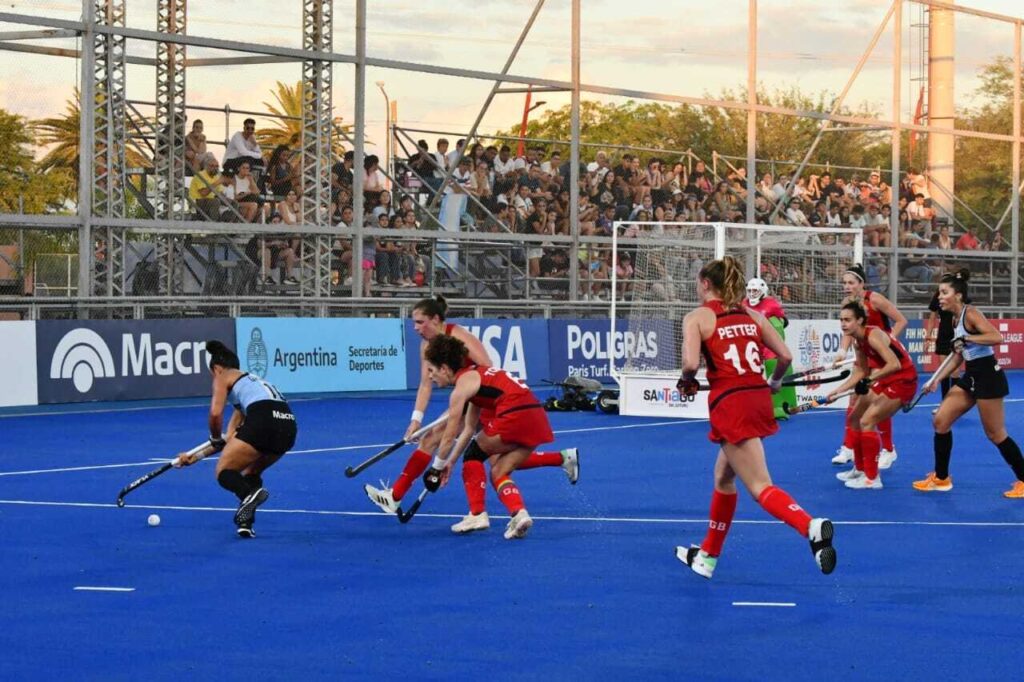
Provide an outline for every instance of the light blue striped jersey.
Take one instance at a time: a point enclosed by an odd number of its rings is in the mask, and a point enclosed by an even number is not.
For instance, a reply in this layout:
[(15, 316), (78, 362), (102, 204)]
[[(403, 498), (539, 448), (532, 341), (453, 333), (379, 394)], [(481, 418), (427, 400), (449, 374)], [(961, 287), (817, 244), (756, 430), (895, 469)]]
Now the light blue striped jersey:
[(962, 355), (965, 361), (969, 361), (988, 356), (994, 356), (994, 347), (975, 343), (966, 340), (966, 336), (970, 333), (966, 329), (965, 322), (967, 313), (969, 306), (965, 305), (962, 310), (956, 321), (954, 329), (954, 339), (959, 338), (964, 338), (964, 347)]
[(270, 400), (274, 401), (285, 402), (285, 398), (273, 385), (254, 375), (245, 373), (233, 383), (226, 400), (245, 415), (249, 406), (257, 402)]

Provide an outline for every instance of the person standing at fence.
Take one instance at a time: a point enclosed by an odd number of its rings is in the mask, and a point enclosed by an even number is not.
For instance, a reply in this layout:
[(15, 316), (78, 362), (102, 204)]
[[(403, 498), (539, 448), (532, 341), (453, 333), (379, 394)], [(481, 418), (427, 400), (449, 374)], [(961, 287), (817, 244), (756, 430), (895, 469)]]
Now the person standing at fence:
[[(726, 256), (707, 264), (700, 270), (697, 288), (703, 304), (686, 315), (684, 322), (683, 374), (676, 386), (682, 395), (693, 396), (701, 389), (696, 377), (702, 356), (707, 367), (707, 379), (709, 384), (710, 440), (719, 445), (714, 471), (714, 481), (708, 529), (701, 546), (676, 547), (676, 557), (699, 575), (711, 579), (733, 519), (738, 497), (735, 479), (739, 477), (753, 498), (770, 514), (793, 528), (809, 541), (815, 561), (824, 574), (832, 573), (836, 564), (836, 552), (832, 546), (833, 524), (826, 518), (813, 518), (784, 490), (774, 485), (767, 467), (762, 439), (779, 430), (772, 414), (771, 393), (779, 390), (784, 375), (792, 360), (792, 355), (773, 327), (762, 315), (743, 306), (744, 280), (742, 268), (734, 258)], [(760, 349), (766, 346), (774, 352), (779, 362), (766, 384), (761, 364)]]
[[(466, 366), (489, 368), (492, 361), (481, 343), (466, 327), (446, 321), (447, 303), (441, 295), (419, 300), (413, 309), (412, 316), (415, 330), (421, 337), (421, 375), (411, 419), (405, 434), (406, 440), (420, 429), (432, 392), (432, 383), (425, 358), (426, 349), (429, 342), (439, 336), (450, 336), (460, 341), (467, 349)], [(426, 471), (444, 433), (444, 423), (422, 436), (393, 487), (383, 486), (379, 489), (369, 484), (363, 487), (370, 500), (386, 513), (395, 513), (414, 481)], [(470, 511), (460, 522), (452, 525), (452, 531), (461, 534), (489, 528), (490, 524), (486, 508), (486, 471), (483, 463), (488, 459), (477, 450), (468, 451), (463, 462), (462, 474)], [(561, 451), (534, 452), (516, 468), (523, 469), (551, 466), (563, 469), (573, 485), (579, 476), (578, 452), (575, 448)], [(480, 422), (484, 424), (495, 415), (488, 415), (485, 409), (480, 416)]]
[[(756, 277), (748, 281), (746, 287), (747, 298), (746, 303), (747, 307), (760, 313), (765, 317), (783, 340), (785, 340), (785, 329), (788, 325), (788, 320), (785, 315), (784, 309), (777, 299), (768, 295), (768, 285), (763, 279)], [(775, 419), (788, 419), (788, 415), (782, 404), (796, 405), (796, 389), (792, 387), (784, 387), (772, 395)], [(771, 377), (779, 360), (770, 348), (764, 347), (762, 353), (765, 363), (765, 375)], [(791, 367), (785, 371), (787, 376), (793, 373)]]
[[(953, 443), (952, 425), (976, 405), (985, 434), (997, 448), (1017, 479), (1009, 491), (1002, 493), (1006, 498), (1024, 499), (1024, 458), (1019, 447), (1005, 428), (1004, 398), (1009, 392), (1008, 382), (995, 357), (994, 346), (1003, 343), (1002, 335), (977, 308), (970, 306), (967, 286), (969, 272), (962, 270), (956, 274), (944, 276), (939, 287), (939, 305), (954, 316), (954, 337), (950, 349), (967, 363), (963, 375), (955, 381), (933, 417), (935, 470), (922, 479), (913, 483), (915, 489), (922, 492), (949, 492), (954, 484), (948, 472)], [(943, 371), (942, 379), (953, 374), (960, 363), (955, 361)], [(935, 382), (925, 387), (928, 392), (935, 391)]]
[[(907, 319), (892, 302), (880, 293), (866, 289), (867, 275), (863, 266), (859, 263), (848, 267), (841, 279), (846, 297), (843, 303), (854, 301), (859, 302), (866, 311), (866, 324), (880, 328), (898, 339), (907, 325)], [(842, 445), (832, 459), (832, 463), (836, 465), (848, 464), (854, 462), (854, 449), (856, 434), (856, 425), (850, 422), (850, 415), (855, 408), (857, 400), (856, 396), (851, 396), (847, 410), (847, 421)], [(892, 434), (891, 418), (878, 423), (878, 430), (881, 441), (881, 452), (879, 456), (879, 468), (883, 470), (889, 469), (897, 457)], [(852, 337), (844, 335), (841, 342), (841, 350), (836, 359), (836, 365), (840, 364), (846, 357), (853, 344)]]

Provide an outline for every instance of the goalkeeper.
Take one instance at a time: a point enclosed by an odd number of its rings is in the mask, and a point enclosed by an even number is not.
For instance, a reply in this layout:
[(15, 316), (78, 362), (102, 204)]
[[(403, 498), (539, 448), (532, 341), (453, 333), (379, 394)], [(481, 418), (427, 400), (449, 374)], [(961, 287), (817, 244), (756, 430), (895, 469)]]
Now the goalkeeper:
[[(747, 306), (765, 316), (781, 337), (785, 339), (785, 328), (788, 322), (781, 304), (775, 298), (768, 296), (768, 288), (766, 282), (760, 278), (751, 278), (746, 285), (747, 301)], [(792, 387), (784, 387), (772, 396), (775, 419), (780, 420), (788, 419), (788, 415), (783, 408), (783, 404), (796, 405), (796, 389)], [(762, 351), (765, 362), (766, 377), (771, 377), (777, 362), (776, 356), (769, 348), (764, 347)], [(787, 371), (785, 376), (790, 376), (793, 372), (791, 367)]]

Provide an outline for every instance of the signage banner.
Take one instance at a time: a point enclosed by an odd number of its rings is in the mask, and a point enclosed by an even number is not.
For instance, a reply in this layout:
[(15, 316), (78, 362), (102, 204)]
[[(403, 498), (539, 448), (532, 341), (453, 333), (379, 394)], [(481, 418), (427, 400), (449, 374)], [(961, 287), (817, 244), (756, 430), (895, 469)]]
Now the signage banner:
[(36, 323), (31, 321), (0, 321), (0, 374), (3, 378), (3, 389), (0, 393), (0, 407), (13, 406), (34, 405), (38, 402), (36, 348)]
[(405, 389), (405, 350), (402, 333), (402, 321), (393, 319), (339, 318), (238, 318), (236, 322), (240, 361), (243, 369), (264, 378), (284, 393), (306, 393)]
[(554, 319), (549, 321), (550, 371), (552, 380), (561, 381), (570, 376), (577, 376), (612, 383), (609, 371), (609, 354), (619, 361), (627, 354), (635, 358), (645, 371), (656, 370), (674, 371), (680, 367), (681, 357), (674, 336), (675, 322), (668, 320), (649, 320), (639, 329), (629, 330), (625, 321), (617, 323), (616, 334), (611, 334), (608, 320), (562, 320)]
[(235, 345), (235, 325), (232, 319), (201, 319), (197, 320), (134, 320), (112, 321), (66, 320), (36, 322), (36, 360), (39, 402), (44, 404), (104, 400), (129, 400), (209, 395), (211, 383), (205, 341), (211, 339), (222, 340), (229, 348)]

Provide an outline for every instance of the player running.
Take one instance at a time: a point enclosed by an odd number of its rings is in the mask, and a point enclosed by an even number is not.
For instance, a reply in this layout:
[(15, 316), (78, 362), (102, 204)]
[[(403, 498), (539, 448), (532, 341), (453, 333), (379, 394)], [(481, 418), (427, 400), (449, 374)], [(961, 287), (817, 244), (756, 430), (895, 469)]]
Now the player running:
[[(885, 296), (877, 292), (870, 291), (865, 288), (866, 274), (862, 264), (853, 264), (843, 275), (842, 281), (846, 298), (843, 302), (855, 301), (861, 304), (867, 315), (866, 325), (878, 327), (898, 339), (907, 325), (907, 319)], [(898, 457), (893, 443), (891, 418), (883, 420), (878, 425), (878, 430), (881, 441), (881, 451), (879, 457), (879, 469), (887, 470)], [(839, 465), (851, 463), (854, 458), (854, 429), (850, 424), (849, 415), (855, 408), (858, 396), (851, 396), (847, 410), (847, 421), (843, 443), (832, 460), (832, 464)], [(841, 343), (841, 349), (836, 361), (837, 365), (844, 360), (853, 342), (850, 336), (843, 335)]]
[[(913, 483), (914, 489), (924, 492), (949, 492), (953, 486), (949, 468), (953, 442), (952, 425), (976, 404), (987, 437), (997, 448), (1018, 479), (1010, 489), (1002, 494), (1008, 498), (1024, 498), (1024, 459), (1018, 446), (1005, 429), (1004, 398), (1009, 392), (1007, 380), (996, 361), (993, 346), (1003, 343), (1002, 336), (977, 308), (970, 306), (967, 285), (969, 273), (962, 269), (958, 274), (943, 276), (939, 289), (939, 305), (954, 316), (954, 338), (951, 350), (966, 362), (965, 372), (953, 384), (933, 418), (935, 470), (922, 479)], [(953, 361), (944, 371), (940, 379), (953, 374), (959, 366), (960, 361)], [(934, 391), (937, 380), (924, 388), (929, 392)]]
[[(825, 575), (834, 570), (838, 558), (832, 545), (833, 525), (827, 518), (811, 518), (783, 489), (773, 485), (766, 463), (762, 439), (779, 430), (773, 416), (770, 395), (779, 390), (782, 379), (792, 360), (791, 353), (772, 326), (762, 315), (741, 305), (744, 294), (742, 269), (734, 258), (728, 256), (705, 265), (700, 271), (697, 287), (704, 303), (684, 318), (683, 374), (677, 386), (681, 394), (692, 396), (700, 389), (696, 374), (703, 355), (710, 385), (709, 404), (711, 429), (708, 438), (720, 446), (714, 469), (714, 489), (711, 502), (709, 527), (701, 546), (676, 547), (676, 557), (700, 576), (711, 578), (735, 512), (738, 497), (735, 481), (737, 475), (755, 500), (769, 513), (792, 527), (809, 540), (816, 563)], [(777, 355), (778, 363), (766, 384), (759, 351), (765, 345)]]
[[(773, 297), (769, 296), (767, 283), (762, 278), (752, 278), (746, 284), (747, 307), (760, 313), (767, 318), (782, 340), (785, 340), (785, 329), (788, 325), (788, 321), (781, 303)], [(783, 406), (784, 404), (795, 405), (797, 396), (795, 386), (782, 388), (772, 396), (775, 419), (787, 420), (789, 416)], [(765, 363), (765, 376), (771, 376), (777, 363), (777, 359), (774, 353), (766, 347), (761, 349)], [(785, 371), (787, 376), (792, 374), (792, 366)]]
[(454, 386), (449, 403), (449, 413), (439, 447), (439, 456), (425, 475), (424, 482), (427, 489), (434, 491), (444, 483), (458, 457), (457, 449), (452, 449), (457, 437), (470, 438), (480, 423), (482, 430), (468, 445), (466, 457), (490, 461), (492, 485), (511, 517), (504, 533), (506, 539), (524, 538), (533, 522), (524, 505), (520, 491), (510, 476), (531, 454), (534, 447), (555, 440), (543, 405), (520, 379), (498, 368), (467, 364), (468, 350), (461, 340), (449, 335), (438, 334), (427, 345), (424, 358), (429, 377), (439, 387)]
[[(218, 450), (224, 450), (217, 461), (216, 476), (219, 485), (238, 496), (240, 503), (234, 517), (238, 536), (245, 538), (255, 538), (253, 527), (256, 509), (268, 499), (269, 493), (263, 486), (261, 474), (294, 446), (297, 433), (297, 423), (286, 400), (274, 386), (256, 376), (240, 371), (238, 356), (219, 341), (206, 341), (206, 349), (210, 357), (209, 366), (212, 377), (212, 394), (208, 425), (212, 444)], [(234, 408), (226, 433), (226, 439), (222, 438), (223, 411), (229, 401)], [(187, 453), (179, 453), (176, 466), (187, 466), (196, 462), (196, 457)]]
[[(420, 300), (413, 309), (412, 316), (415, 330), (423, 340), (420, 345), (421, 365), (421, 376), (413, 412), (405, 436), (408, 440), (420, 427), (432, 393), (432, 385), (424, 355), (428, 342), (439, 336), (449, 336), (462, 342), (467, 349), (466, 366), (491, 367), (491, 360), (480, 341), (462, 326), (445, 322), (447, 303), (441, 295)], [(414, 482), (427, 468), (444, 432), (443, 423), (421, 437), (417, 448), (412, 454), (392, 488), (367, 485), (363, 488), (370, 500), (386, 513), (395, 513)], [(470, 512), (450, 529), (459, 534), (488, 529), (490, 525), (486, 507), (486, 470), (478, 452), (474, 451), (464, 458), (462, 474)], [(577, 482), (579, 474), (578, 450), (574, 448), (558, 451), (532, 453), (518, 468), (523, 469), (552, 466), (562, 468), (573, 485)], [(481, 423), (486, 423), (486, 415), (481, 415)]]
[(891, 418), (905, 404), (913, 401), (917, 388), (917, 372), (910, 355), (898, 340), (880, 328), (867, 324), (867, 313), (858, 301), (848, 301), (841, 309), (840, 322), (844, 335), (853, 340), (856, 351), (856, 363), (849, 378), (830, 393), (828, 399), (833, 400), (836, 395), (853, 388), (858, 399), (854, 408), (848, 414), (848, 427), (853, 431), (854, 466), (850, 471), (839, 473), (836, 477), (852, 489), (881, 489), (883, 485), (879, 475), (881, 442), (877, 429), (880, 423)]

